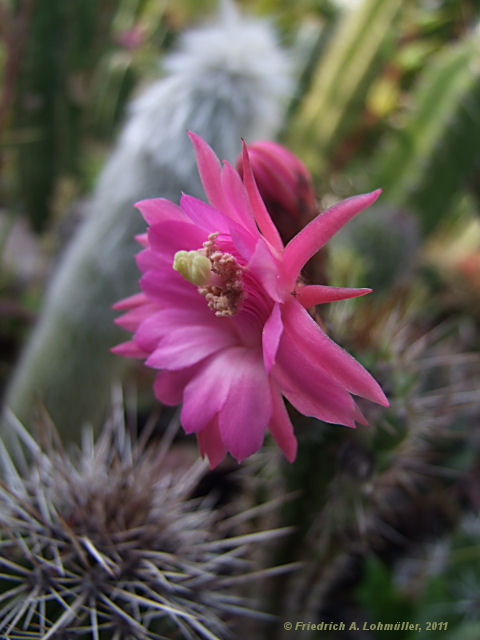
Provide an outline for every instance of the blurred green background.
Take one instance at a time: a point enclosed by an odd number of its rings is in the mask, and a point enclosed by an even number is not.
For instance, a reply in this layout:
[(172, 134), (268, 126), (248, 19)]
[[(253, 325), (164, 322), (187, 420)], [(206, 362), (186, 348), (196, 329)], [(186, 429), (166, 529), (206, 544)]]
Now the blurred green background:
[[(448, 631), (423, 632), (422, 637), (480, 638), (480, 564), (480, 388), (480, 6), (476, 0), (257, 0), (239, 2), (240, 7), (271, 20), (296, 64), (296, 88), (279, 138), (307, 164), (313, 175), (321, 208), (352, 194), (382, 186), (384, 191), (378, 205), (355, 221), (331, 242), (326, 269), (330, 284), (374, 287), (374, 297), (333, 304), (321, 317), (332, 336), (355, 353), (381, 381), (393, 403), (390, 411), (368, 414), (372, 427), (347, 436), (334, 429), (301, 432), (299, 457), (295, 465), (282, 470), (286, 489), (302, 489), (304, 496), (291, 506), (284, 519), (300, 527), (283, 559), (301, 558), (306, 534), (312, 560), (301, 584), (296, 583), (296, 599), (325, 619), (340, 620), (359, 614), (370, 620), (449, 621)], [(162, 56), (173, 48), (180, 32), (215, 12), (217, 2), (209, 0), (0, 0), (0, 350), (0, 384), (3, 389), (40, 307), (45, 284), (104, 163), (125, 116), (126, 104), (141, 88), (162, 74)], [(331, 577), (335, 561), (353, 566), (336, 584)], [(293, 587), (284, 579), (282, 598), (286, 601)], [(328, 461), (318, 466), (318, 450), (328, 451)], [(411, 637), (410, 631), (395, 632), (399, 640)], [(325, 632), (308, 637), (341, 637)], [(389, 638), (389, 633), (376, 632), (374, 637)]]

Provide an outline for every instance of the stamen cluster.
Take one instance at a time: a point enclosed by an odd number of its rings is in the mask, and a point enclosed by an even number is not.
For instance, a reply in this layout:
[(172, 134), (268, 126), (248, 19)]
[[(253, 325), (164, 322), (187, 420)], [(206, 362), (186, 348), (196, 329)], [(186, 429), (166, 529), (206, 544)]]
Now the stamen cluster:
[(200, 294), (204, 295), (208, 303), (208, 307), (219, 317), (230, 317), (239, 312), (244, 298), (244, 289), (242, 279), (242, 268), (232, 254), (220, 251), (215, 244), (215, 239), (219, 233), (212, 233), (203, 245), (206, 252), (206, 257), (210, 260), (212, 273), (216, 274), (215, 283), (210, 283), (198, 289)]

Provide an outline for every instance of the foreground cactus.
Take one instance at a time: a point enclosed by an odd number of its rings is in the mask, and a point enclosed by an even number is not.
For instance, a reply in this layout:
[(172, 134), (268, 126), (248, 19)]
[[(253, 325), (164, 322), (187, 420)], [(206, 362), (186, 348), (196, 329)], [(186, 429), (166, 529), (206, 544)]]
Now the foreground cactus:
[[(146, 437), (135, 443), (124, 425), (122, 407), (118, 404), (109, 422), (96, 443), (90, 430), (84, 432), (82, 448), (75, 454), (67, 454), (56, 441), (56, 432), (49, 426), (43, 433), (46, 443), (42, 448), (16, 419), (11, 418), (11, 427), (17, 436), (17, 455), (11, 457), (2, 444), (0, 450), (0, 464), (3, 480), (0, 484), (0, 632), (2, 638), (39, 637), (43, 639), (71, 637), (96, 640), (101, 639), (204, 638), (210, 640), (225, 638), (239, 615), (269, 618), (252, 609), (252, 602), (244, 596), (241, 585), (284, 569), (258, 570), (258, 550), (288, 529), (272, 529), (249, 534), (235, 527), (234, 520), (248, 522), (248, 513), (241, 513), (229, 520), (226, 511), (216, 508), (213, 495), (192, 498), (195, 489), (206, 473), (206, 465), (200, 462), (190, 467), (190, 456), (168, 447), (178, 424), (174, 418), (165, 437), (156, 444), (146, 445)], [(251, 550), (255, 548), (256, 564), (252, 564)]]

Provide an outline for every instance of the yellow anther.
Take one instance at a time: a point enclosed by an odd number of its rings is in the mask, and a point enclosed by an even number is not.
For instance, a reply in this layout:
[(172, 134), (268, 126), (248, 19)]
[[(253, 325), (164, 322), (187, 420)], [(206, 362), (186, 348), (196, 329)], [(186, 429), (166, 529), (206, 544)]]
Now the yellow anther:
[(198, 251), (194, 250), (188, 251), (182, 250), (175, 253), (173, 264), (173, 269), (179, 272), (184, 279), (199, 287), (205, 286), (208, 282), (210, 277), (211, 263), (209, 259)]

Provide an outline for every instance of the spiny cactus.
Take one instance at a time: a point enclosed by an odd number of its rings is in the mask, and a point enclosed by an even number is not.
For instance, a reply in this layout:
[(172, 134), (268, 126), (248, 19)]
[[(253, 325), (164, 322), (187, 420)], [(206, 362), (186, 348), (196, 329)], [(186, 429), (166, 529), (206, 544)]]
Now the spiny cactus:
[(53, 428), (46, 428), (40, 438), (45, 443), (41, 447), (13, 416), (10, 423), (17, 437), (17, 456), (12, 456), (1, 445), (0, 460), (3, 479), (0, 483), (0, 632), (3, 638), (40, 637), (44, 640), (75, 637), (96, 640), (103, 638), (123, 639), (186, 638), (222, 639), (229, 637), (230, 623), (239, 615), (262, 617), (242, 591), (242, 585), (283, 569), (279, 568), (262, 571), (252, 560), (251, 551), (285, 533), (287, 529), (275, 529), (243, 534), (234, 523), (249, 520), (248, 512), (228, 518), (221, 509), (214, 509), (216, 499), (211, 495), (193, 498), (193, 491), (207, 471), (201, 460), (191, 467), (168, 444), (178, 424), (172, 422), (165, 437), (159, 443), (148, 445), (145, 437), (133, 442), (124, 423), (122, 409), (119, 404), (96, 443), (91, 431), (84, 431), (82, 448), (74, 454), (67, 454), (60, 444)]
[(331, 270), (344, 282), (349, 280), (347, 270), (352, 259), (359, 264), (361, 282), (367, 283), (377, 293), (382, 292), (388, 294), (394, 287), (406, 282), (414, 269), (416, 253), (420, 244), (418, 224), (415, 216), (405, 210), (375, 206), (356, 219), (333, 239), (331, 257)]
[[(405, 302), (402, 312), (400, 305), (374, 319), (364, 313), (357, 321), (368, 323), (371, 342), (388, 361), (382, 365), (381, 377), (391, 400), (391, 409), (381, 414), (366, 413), (372, 426), (353, 433), (329, 432), (322, 435), (321, 449), (327, 453), (323, 462), (319, 462), (319, 445), (300, 443), (297, 468), (289, 470), (291, 490), (303, 485), (305, 475), (309, 478), (309, 487), (298, 502), (293, 518), (299, 525), (302, 537), (296, 536), (297, 550), (307, 548), (313, 561), (306, 563), (301, 573), (289, 580), (285, 590), (289, 597), (285, 605), (291, 617), (314, 620), (334, 598), (343, 576), (352, 571), (352, 560), (371, 553), (401, 555), (406, 546), (428, 534), (435, 519), (438, 528), (449, 529), (461, 515), (461, 508), (450, 488), (453, 481), (469, 471), (472, 459), (460, 471), (455, 468), (454, 454), (467, 454), (480, 408), (478, 389), (480, 368), (478, 354), (458, 353), (459, 341), (453, 325), (438, 326), (424, 333), (417, 329), (411, 303)], [(321, 504), (319, 511), (311, 519), (302, 504), (304, 500), (309, 504)], [(304, 441), (311, 439), (308, 430)]]

